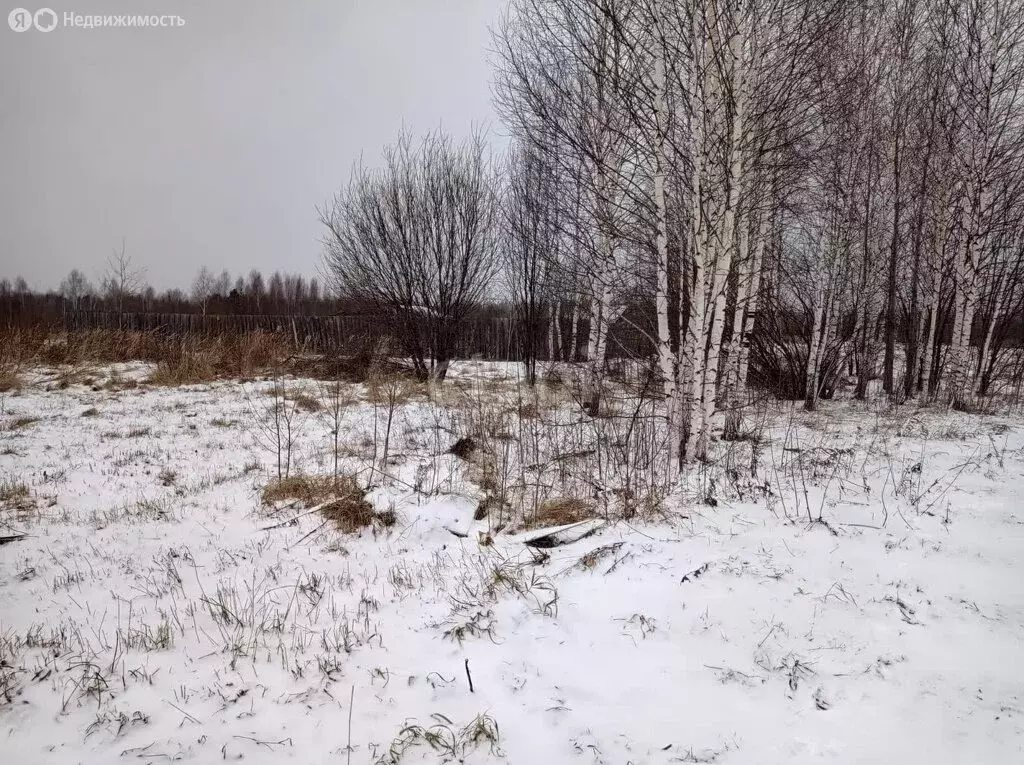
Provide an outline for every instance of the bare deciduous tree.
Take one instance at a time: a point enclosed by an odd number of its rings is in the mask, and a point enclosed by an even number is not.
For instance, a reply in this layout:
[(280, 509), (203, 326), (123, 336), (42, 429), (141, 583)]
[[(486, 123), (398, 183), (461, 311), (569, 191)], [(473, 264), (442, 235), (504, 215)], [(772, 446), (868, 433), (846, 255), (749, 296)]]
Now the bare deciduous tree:
[(533, 386), (536, 381), (536, 366), (547, 334), (549, 351), (556, 345), (551, 337), (558, 316), (549, 312), (552, 299), (553, 273), (559, 262), (563, 237), (558, 196), (557, 169), (533, 145), (526, 144), (514, 147), (507, 169), (509, 175), (502, 217), (502, 249), (506, 276), (516, 315), (520, 349), (528, 383)]
[(61, 283), (60, 288), (60, 293), (70, 304), (73, 309), (78, 309), (83, 298), (91, 294), (92, 288), (84, 274), (79, 269), (72, 269)]
[(455, 354), (464, 322), (484, 298), (498, 267), (498, 192), (494, 169), (481, 132), (459, 145), (438, 130), (417, 145), (407, 133), (385, 150), (383, 169), (356, 168), (348, 188), (318, 213), (329, 234), (324, 239), (326, 268), (341, 295), (374, 300), (401, 329), (400, 336), (419, 376), (442, 381)]
[(126, 254), (126, 243), (123, 238), (120, 250), (114, 250), (107, 260), (103, 281), (103, 292), (106, 297), (114, 302), (117, 311), (122, 312), (124, 308), (124, 303), (126, 299), (136, 294), (141, 290), (146, 269), (136, 266), (133, 262), (131, 256)]
[(191, 292), (191, 296), (194, 301), (199, 304), (203, 315), (207, 313), (207, 307), (210, 299), (215, 293), (215, 280), (213, 274), (206, 266), (202, 266), (199, 270), (192, 284)]

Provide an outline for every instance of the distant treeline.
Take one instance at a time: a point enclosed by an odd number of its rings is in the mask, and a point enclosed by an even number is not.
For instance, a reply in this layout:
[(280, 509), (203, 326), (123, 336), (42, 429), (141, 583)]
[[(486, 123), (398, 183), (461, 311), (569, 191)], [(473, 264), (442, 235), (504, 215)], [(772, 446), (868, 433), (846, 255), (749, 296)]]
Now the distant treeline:
[(201, 269), (190, 290), (170, 289), (159, 292), (142, 282), (142, 274), (129, 263), (111, 266), (97, 288), (77, 269), (73, 269), (61, 283), (59, 289), (45, 292), (31, 290), (23, 278), (0, 280), (0, 314), (6, 322), (30, 324), (57, 320), (65, 310), (112, 311), (139, 313), (281, 315), (285, 314), (328, 315), (343, 312), (362, 312), (360, 306), (344, 305), (325, 293), (317, 279), (276, 272), (268, 278), (255, 269), (246, 276), (233, 278), (226, 270), (216, 277), (206, 268)]

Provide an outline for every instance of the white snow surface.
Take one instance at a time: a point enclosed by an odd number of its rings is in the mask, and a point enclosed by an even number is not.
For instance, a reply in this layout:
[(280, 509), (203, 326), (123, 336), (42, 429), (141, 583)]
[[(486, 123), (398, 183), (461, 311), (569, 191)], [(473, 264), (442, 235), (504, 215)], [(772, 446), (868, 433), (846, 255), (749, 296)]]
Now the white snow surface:
[[(37, 509), (28, 513), (0, 512), (0, 535), (23, 530), (29, 537), (0, 547), (0, 670), (11, 700), (0, 699), (0, 762), (104, 765), (131, 762), (361, 763), (391, 762), (554, 763), (1024, 763), (1024, 419), (908, 409), (889, 415), (837, 401), (813, 417), (777, 410), (775, 435), (786, 428), (848, 448), (855, 467), (844, 479), (789, 479), (763, 468), (768, 491), (701, 504), (697, 493), (680, 490), (667, 499), (663, 520), (609, 523), (587, 538), (539, 554), (511, 534), (495, 533), (493, 546), (481, 546), (473, 514), (479, 497), (456, 457), (442, 453), (452, 439), (432, 432), (425, 404), (404, 404), (393, 440), (392, 479), (378, 481), (368, 496), (378, 510), (395, 509), (400, 521), (390, 529), (343, 536), (313, 514), (265, 532), (299, 510), (261, 508), (260, 490), (274, 472), (272, 457), (254, 439), (249, 422), (263, 383), (224, 383), (182, 388), (102, 388), (104, 378), (145, 379), (143, 364), (97, 370), (96, 385), (53, 386), (55, 370), (38, 370), (22, 393), (4, 396), (0, 418), (0, 479), (28, 483)], [(322, 473), (330, 463), (326, 424), (309, 414), (294, 470)], [(364, 402), (348, 407), (343, 442), (354, 448), (373, 438), (373, 406)], [(463, 364), (454, 372), (467, 378), (500, 368)]]

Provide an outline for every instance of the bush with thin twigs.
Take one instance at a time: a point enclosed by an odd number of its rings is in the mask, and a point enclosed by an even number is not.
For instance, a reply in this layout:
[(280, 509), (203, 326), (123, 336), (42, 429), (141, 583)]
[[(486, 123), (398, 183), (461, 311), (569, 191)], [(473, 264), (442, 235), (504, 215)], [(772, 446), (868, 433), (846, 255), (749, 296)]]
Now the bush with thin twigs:
[(497, 390), (481, 385), (462, 391), (448, 390), (443, 403), (451, 423), (448, 436), (463, 454), (465, 478), (475, 484), (483, 494), (478, 520), (487, 518), (493, 532), (507, 527), (522, 528), (547, 501), (575, 497), (590, 504), (588, 516), (628, 517), (660, 507), (670, 481), (664, 422), (658, 410), (659, 402), (646, 391), (646, 379), (640, 374), (635, 381), (639, 389), (608, 382), (602, 397), (603, 415), (595, 418), (574, 407), (559, 406), (545, 389), (536, 391), (505, 385)]
[(347, 408), (355, 402), (356, 396), (350, 386), (344, 383), (339, 378), (328, 382), (320, 382), (318, 389), (319, 396), (318, 407), (321, 422), (328, 427), (331, 440), (332, 474), (338, 477), (342, 447), (342, 422)]
[(282, 370), (278, 368), (273, 371), (272, 385), (266, 392), (270, 399), (269, 403), (262, 402), (246, 394), (247, 406), (250, 418), (250, 429), (256, 441), (264, 448), (274, 453), (276, 460), (276, 470), (278, 480), (288, 478), (291, 474), (292, 460), (298, 438), (302, 431), (308, 412), (304, 411), (286, 397), (287, 391), (282, 375)]

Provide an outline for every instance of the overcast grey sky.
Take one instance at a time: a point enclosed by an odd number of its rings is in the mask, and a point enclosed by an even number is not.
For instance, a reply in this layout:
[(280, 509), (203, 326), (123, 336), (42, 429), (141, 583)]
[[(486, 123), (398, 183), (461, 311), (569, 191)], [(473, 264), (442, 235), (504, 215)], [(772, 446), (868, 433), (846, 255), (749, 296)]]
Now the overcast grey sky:
[[(188, 286), (199, 266), (242, 272), (255, 268), (315, 274), (320, 259), (319, 232), (314, 209), (345, 184), (355, 161), (377, 162), (380, 148), (394, 139), (403, 124), (417, 134), (440, 125), (461, 137), (475, 124), (488, 124), (499, 146), (501, 129), (490, 106), (489, 27), (496, 21), (506, 0), (77, 0), (70, 5), (48, 0), (46, 8), (78, 14), (178, 14), (186, 21), (183, 27), (82, 29), (59, 26), (51, 32), (0, 30), (0, 278), (23, 275), (33, 288), (55, 287), (72, 267), (80, 267), (92, 281), (101, 274), (106, 257), (126, 238), (128, 255), (147, 269), (147, 280), (158, 289)], [(0, 0), (3, 20), (16, 6), (34, 10), (42, 4), (25, 0)]]

